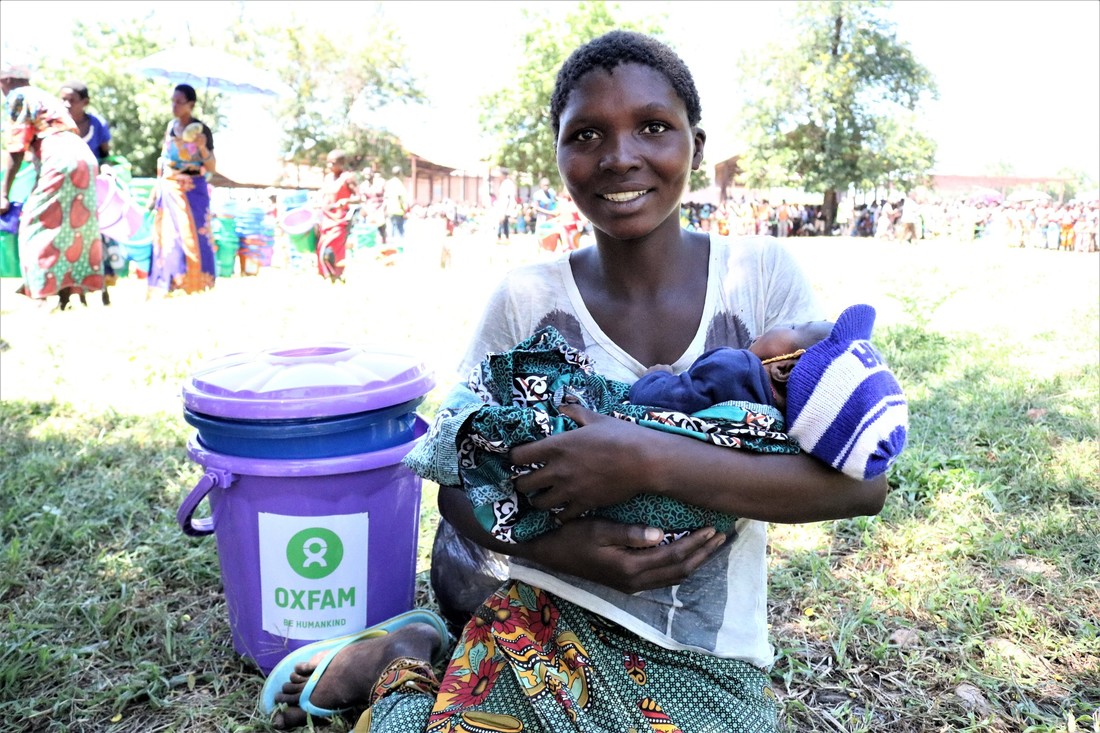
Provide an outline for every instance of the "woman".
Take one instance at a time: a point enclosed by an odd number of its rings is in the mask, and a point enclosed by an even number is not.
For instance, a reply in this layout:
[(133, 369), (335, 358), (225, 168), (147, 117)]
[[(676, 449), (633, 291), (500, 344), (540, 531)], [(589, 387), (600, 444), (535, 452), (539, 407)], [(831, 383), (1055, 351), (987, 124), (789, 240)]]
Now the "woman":
[(209, 127), (192, 116), (197, 97), (194, 88), (185, 83), (175, 87), (171, 100), (173, 117), (167, 128), (158, 165), (158, 186), (154, 205), (156, 209), (153, 230), (153, 251), (148, 279), (150, 291), (194, 293), (213, 287), (216, 274), (215, 254), (212, 244), (210, 218), (210, 196), (207, 179), (215, 170), (213, 135)]
[[(886, 495), (886, 481), (851, 479), (806, 455), (765, 455), (726, 450), (677, 435), (660, 433), (568, 404), (561, 407), (581, 427), (512, 449), (512, 464), (544, 466), (514, 481), (537, 509), (556, 510), (562, 526), (521, 546), (496, 541), (480, 528), (461, 489), (441, 486), (440, 513), (461, 532), (489, 549), (511, 555), (510, 579), (474, 612), (440, 681), (427, 664), (442, 639), (427, 625), (402, 627), (394, 634), (293, 654), (294, 671), (273, 670), (267, 689), (279, 684), (277, 726), (301, 725), (306, 712), (369, 705), (359, 729), (374, 731), (586, 731), (591, 730), (776, 731), (777, 708), (764, 667), (771, 663), (766, 610), (766, 522), (804, 522), (878, 513)], [(488, 352), (503, 352), (544, 325), (554, 325), (574, 348), (586, 350), (608, 377), (632, 383), (655, 363), (681, 371), (705, 351), (718, 346), (747, 347), (753, 338), (778, 324), (820, 319), (810, 285), (787, 251), (770, 238), (731, 239), (680, 229), (680, 200), (691, 171), (700, 166), (706, 135), (698, 126), (702, 111), (689, 70), (669, 48), (646, 36), (616, 30), (575, 50), (559, 72), (550, 108), (562, 180), (596, 235), (594, 245), (513, 271), (491, 297), (461, 369), (467, 374)], [(580, 517), (590, 509), (623, 501), (640, 493), (659, 495), (742, 517), (729, 537), (706, 528), (664, 545), (660, 529)], [(427, 693), (390, 694), (413, 688)]]
[(327, 172), (322, 185), (321, 219), (319, 228), (320, 234), (317, 245), (318, 267), (319, 274), (334, 283), (343, 281), (347, 242), (351, 220), (351, 204), (358, 200), (358, 185), (354, 173), (346, 170), (346, 153), (336, 148), (327, 155)]
[(12, 124), (4, 162), (5, 173), (0, 194), (0, 214), (8, 211), (11, 186), (27, 152), (32, 152), (38, 170), (36, 184), (24, 205), (20, 218), (18, 237), (24, 283), (19, 292), (41, 301), (53, 295), (59, 295), (58, 310), (67, 310), (72, 293), (85, 303), (85, 294), (104, 288), (103, 251), (96, 212), (96, 194), (95, 183), (98, 167), (95, 157), (77, 133), (76, 125), (59, 99), (29, 84), (30, 71), (26, 66), (6, 64), (0, 70), (0, 88), (4, 95), (5, 113)]
[(110, 129), (106, 121), (98, 116), (87, 112), (90, 96), (87, 85), (79, 81), (68, 81), (60, 88), (60, 97), (77, 127), (78, 132), (101, 164), (110, 154), (110, 146), (111, 136)]
[[(90, 97), (87, 85), (80, 81), (68, 81), (61, 87), (59, 96), (76, 125), (78, 133), (95, 156), (100, 166), (110, 154), (110, 128), (105, 120), (86, 111), (90, 101)], [(108, 255), (103, 258), (104, 278), (104, 286), (102, 292), (102, 301), (105, 306), (110, 304), (109, 287), (117, 283), (117, 277)], [(105, 254), (110, 252), (109, 246), (118, 246), (105, 240), (104, 245)]]

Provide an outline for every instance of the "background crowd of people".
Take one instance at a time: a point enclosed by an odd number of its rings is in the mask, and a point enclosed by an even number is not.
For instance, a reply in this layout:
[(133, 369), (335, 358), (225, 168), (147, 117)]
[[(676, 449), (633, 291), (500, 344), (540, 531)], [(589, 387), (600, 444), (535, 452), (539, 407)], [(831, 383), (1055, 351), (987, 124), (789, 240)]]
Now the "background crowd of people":
[[(1100, 200), (1075, 199), (1061, 203), (1042, 197), (1027, 201), (979, 201), (963, 199), (921, 199), (902, 197), (855, 204), (851, 197), (841, 200), (831, 234), (905, 241), (946, 238), (965, 241), (984, 240), (1012, 246), (1083, 252), (1099, 251)], [(684, 227), (696, 231), (713, 231), (723, 235), (769, 234), (775, 237), (826, 235), (826, 220), (822, 205), (777, 202), (744, 196), (718, 204), (684, 203), (680, 219)]]

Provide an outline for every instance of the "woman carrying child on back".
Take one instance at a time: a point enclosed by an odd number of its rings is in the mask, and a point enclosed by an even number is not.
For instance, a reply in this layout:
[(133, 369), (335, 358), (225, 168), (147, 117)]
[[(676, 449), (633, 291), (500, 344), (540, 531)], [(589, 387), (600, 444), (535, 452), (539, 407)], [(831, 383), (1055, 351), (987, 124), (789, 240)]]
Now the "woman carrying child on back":
[[(858, 481), (805, 454), (777, 455), (737, 451), (646, 428), (569, 404), (560, 408), (579, 428), (513, 448), (513, 464), (542, 466), (514, 481), (538, 508), (558, 510), (561, 527), (520, 545), (497, 542), (479, 526), (460, 487), (440, 487), (440, 511), (460, 532), (488, 548), (511, 556), (510, 579), (473, 614), (440, 678), (431, 669), (431, 658), (445, 643), (436, 624), (393, 624), (388, 635), (303, 648), (274, 670), (265, 689), (264, 706), (282, 728), (305, 724), (307, 712), (324, 715), (370, 705), (358, 729), (373, 731), (776, 731), (779, 708), (764, 670), (772, 661), (766, 618), (766, 522), (814, 522), (879, 512), (887, 495), (885, 476)], [(821, 319), (810, 285), (787, 251), (769, 238), (730, 239), (680, 229), (678, 212), (688, 178), (704, 158), (700, 103), (690, 72), (669, 47), (640, 34), (615, 30), (575, 50), (558, 74), (550, 109), (561, 179), (595, 233), (595, 245), (513, 271), (492, 295), (460, 370), (467, 375), (487, 353), (504, 351), (550, 324), (575, 348), (584, 350), (607, 377), (633, 383), (652, 365), (668, 364), (679, 373), (710, 348), (744, 348), (773, 325)], [(579, 516), (594, 508), (619, 503), (643, 492), (741, 517), (732, 536), (704, 529), (664, 545), (660, 529)]]

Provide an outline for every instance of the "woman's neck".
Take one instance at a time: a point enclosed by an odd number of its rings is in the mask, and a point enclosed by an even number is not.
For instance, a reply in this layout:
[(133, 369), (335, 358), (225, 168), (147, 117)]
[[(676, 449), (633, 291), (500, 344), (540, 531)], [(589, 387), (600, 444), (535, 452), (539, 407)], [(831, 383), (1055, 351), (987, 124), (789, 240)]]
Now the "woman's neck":
[(188, 113), (184, 113), (177, 118), (179, 125), (181, 128), (185, 127), (190, 124), (193, 120), (192, 115)]

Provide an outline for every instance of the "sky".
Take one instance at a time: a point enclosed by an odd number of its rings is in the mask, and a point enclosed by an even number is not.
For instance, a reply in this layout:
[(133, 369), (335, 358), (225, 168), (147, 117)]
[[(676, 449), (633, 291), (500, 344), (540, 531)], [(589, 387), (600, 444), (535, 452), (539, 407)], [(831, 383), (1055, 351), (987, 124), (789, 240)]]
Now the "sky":
[[(939, 98), (924, 107), (924, 128), (938, 143), (936, 174), (981, 174), (1002, 166), (1021, 176), (1050, 176), (1067, 167), (1100, 179), (1100, 3), (1095, 0), (1017, 0), (1010, 2), (955, 0), (900, 0), (891, 11), (900, 39), (909, 44), (916, 58), (930, 70), (939, 88)], [(384, 12), (399, 27), (409, 50), (410, 63), (430, 101), (429, 107), (388, 110), (379, 116), (414, 153), (460, 168), (490, 152), (478, 129), (479, 97), (511, 82), (522, 59), (523, 8), (547, 7), (565, 12), (566, 2), (390, 1), (383, 4)], [(736, 118), (739, 104), (736, 61), (740, 52), (753, 53), (773, 42), (794, 44), (785, 20), (795, 8), (792, 2), (620, 2), (627, 18), (668, 11), (667, 38), (693, 71), (703, 104), (703, 126), (708, 132), (707, 160), (712, 164), (737, 153)], [(58, 32), (77, 19), (122, 22), (144, 15), (152, 7), (159, 20), (181, 27), (188, 18), (197, 44), (203, 40), (194, 9), (214, 27), (237, 14), (237, 3), (160, 0), (156, 5), (108, 0), (93, 3), (52, 0), (4, 0), (0, 5), (0, 47), (51, 53), (63, 51), (68, 33)], [(218, 142), (224, 149), (233, 146), (237, 155), (276, 156), (278, 131), (272, 126), (233, 125), (269, 109), (254, 98), (238, 97), (230, 102), (230, 125)], [(307, 18), (326, 25), (367, 21), (350, 15), (367, 4), (312, 0)], [(274, 20), (307, 7), (299, 3), (247, 1), (248, 10)], [(48, 8), (51, 23), (28, 22)]]

